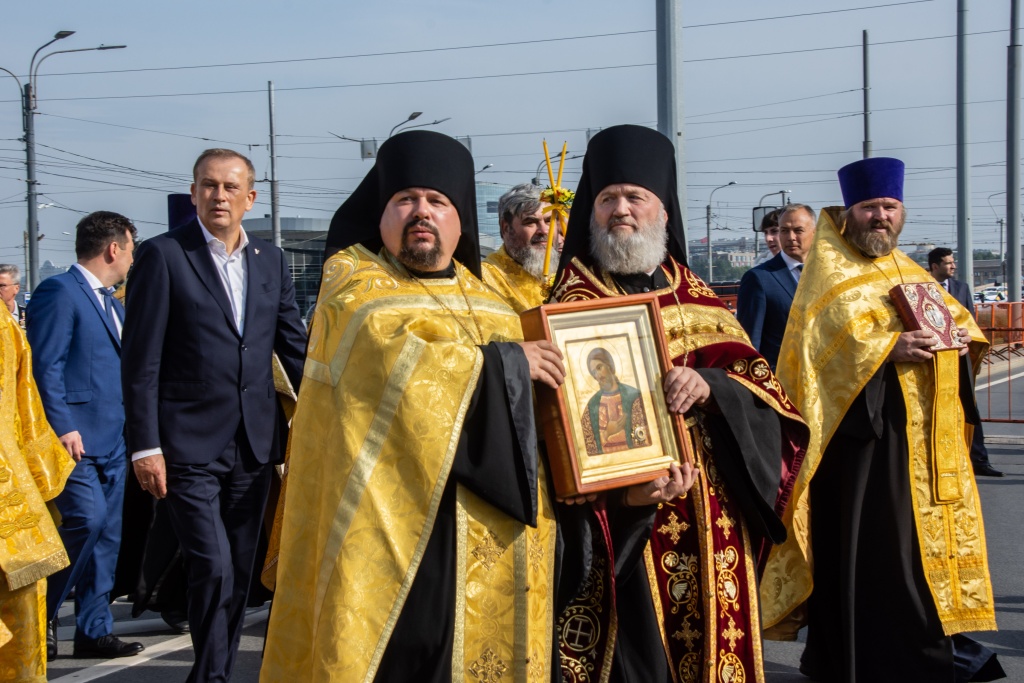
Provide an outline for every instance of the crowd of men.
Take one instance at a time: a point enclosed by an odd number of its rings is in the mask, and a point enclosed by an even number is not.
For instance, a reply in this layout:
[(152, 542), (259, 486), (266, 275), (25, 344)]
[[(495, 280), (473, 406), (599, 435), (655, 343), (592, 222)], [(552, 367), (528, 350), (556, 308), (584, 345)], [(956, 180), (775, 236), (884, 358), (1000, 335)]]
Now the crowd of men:
[[(195, 656), (188, 681), (230, 680), (246, 608), (261, 581), (274, 591), (261, 672), (262, 681), (764, 681), (763, 638), (791, 639), (808, 627), (801, 672), (817, 681), (981, 681), (1003, 676), (994, 654), (962, 633), (996, 628), (975, 474), (1001, 477), (986, 460), (972, 378), (988, 343), (972, 317), (969, 289), (956, 279), (950, 250), (932, 251), (928, 273), (897, 248), (905, 217), (902, 161), (884, 158), (861, 160), (838, 170), (844, 205), (820, 210), (795, 203), (764, 219), (771, 256), (743, 277), (735, 317), (687, 264), (672, 142), (649, 128), (626, 125), (605, 129), (590, 139), (564, 238), (539, 187), (518, 184), (498, 201), (502, 247), (481, 261), (471, 153), (453, 138), (427, 131), (402, 132), (382, 144), (373, 167), (331, 220), (321, 290), (306, 337), (283, 251), (244, 232), (241, 220), (256, 198), (252, 162), (230, 149), (206, 150), (193, 167), (194, 219), (135, 248), (136, 229), (126, 217), (102, 210), (82, 218), (76, 229), (77, 264), (34, 290), (25, 317), (17, 305), (18, 269), (0, 265), (0, 291), (11, 315), (0, 316), (0, 447), (0, 571), (0, 669), (17, 681), (45, 680), (46, 661), (58, 655), (54, 618), (74, 590), (74, 657), (132, 657), (144, 647), (113, 635), (110, 606), (126, 563), (137, 606), (151, 606), (151, 571), (182, 588), (171, 625), (191, 633)], [(572, 362), (553, 341), (524, 339), (519, 313), (544, 305), (646, 294), (656, 298), (671, 367), (654, 388), (668, 413), (683, 417), (694, 456), (650, 481), (599, 494), (556, 496), (541, 434), (533, 384), (559, 390)], [(597, 386), (585, 416), (601, 458), (648, 444), (651, 424), (625, 429), (624, 406), (643, 405), (639, 390), (620, 381), (612, 352), (597, 345), (584, 361)], [(953, 322), (946, 330), (960, 350), (938, 350), (935, 330), (908, 330), (888, 294), (898, 284), (929, 283)], [(121, 538), (126, 495), (146, 508), (149, 534)], [(181, 578), (167, 579), (166, 548), (181, 548)]]

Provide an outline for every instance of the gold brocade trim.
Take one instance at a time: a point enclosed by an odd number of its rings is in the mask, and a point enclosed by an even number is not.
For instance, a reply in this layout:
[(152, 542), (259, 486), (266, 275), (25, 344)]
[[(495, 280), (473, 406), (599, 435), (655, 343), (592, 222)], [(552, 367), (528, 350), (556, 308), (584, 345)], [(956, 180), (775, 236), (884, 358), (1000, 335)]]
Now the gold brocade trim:
[(11, 683), (46, 683), (45, 627), (46, 621), (45, 582), (37, 582), (14, 591), (7, 591), (0, 587), (0, 680)]
[[(11, 590), (16, 590), (43, 579), (69, 566), (70, 562), (63, 545), (59, 541), (55, 544), (47, 542), (42, 549), (38, 549), (34, 552), (38, 558), (23, 566), (4, 571), (7, 587)], [(46, 553), (42, 556), (38, 557), (39, 553)]]
[(931, 447), (932, 451), (933, 485), (935, 500), (940, 503), (946, 503), (961, 499), (963, 495), (957, 462), (964, 449), (963, 429), (964, 419), (959, 397), (959, 356), (957, 351), (935, 351), (933, 358), (935, 385), (932, 413)]
[(514, 585), (514, 629), (513, 649), (514, 675), (513, 680), (517, 683), (528, 683), (529, 648), (529, 604), (528, 599), (531, 588), (528, 575), (529, 567), (527, 548), (527, 532), (525, 526), (517, 523), (513, 545)]
[(759, 683), (765, 681), (765, 677), (763, 661), (763, 645), (761, 632), (757, 627), (761, 624), (760, 605), (758, 594), (759, 579), (753, 559), (754, 555), (751, 547), (749, 534), (745, 524), (741, 526), (740, 533), (744, 550), (746, 576), (748, 591), (748, 612), (750, 616), (749, 621), (752, 627), (750, 636), (754, 655), (755, 669), (755, 681)]
[[(711, 514), (708, 498), (712, 494), (709, 490), (708, 476), (700, 476), (689, 493), (693, 502), (701, 564), (700, 575), (705, 630), (704, 647), (704, 663), (705, 671), (717, 671), (718, 656), (716, 635), (719, 631), (718, 614), (714, 604), (716, 596), (716, 580), (713, 533), (709, 521)], [(706, 458), (700, 458), (696, 464), (703, 469)], [(698, 452), (703, 451), (703, 445), (698, 445)], [(700, 444), (704, 439), (698, 439), (696, 443)]]
[(478, 381), (483, 362), (482, 353), (477, 350), (474, 366), (461, 402), (456, 412), (450, 441), (444, 455), (436, 485), (431, 497), (420, 538), (410, 562), (408, 570), (401, 586), (370, 661), (366, 679), (368, 683), (372, 681), (409, 592), (425, 551), (454, 459), (468, 407)]
[(462, 486), (459, 485), (455, 515), (456, 523), (456, 555), (454, 632), (451, 680), (455, 683), (464, 678), (465, 660), (465, 635), (467, 574), (468, 538), (469, 529), (468, 516), (462, 501)]
[[(987, 545), (979, 495), (974, 478), (971, 474), (966, 443), (959, 441), (953, 455), (957, 460), (960, 481), (967, 483), (960, 498), (944, 503), (934, 500), (934, 453), (932, 440), (923, 436), (930, 431), (932, 414), (924, 410), (920, 395), (933, 393), (934, 378), (927, 363), (900, 364), (898, 375), (907, 404), (907, 443), (915, 524), (925, 577), (945, 634), (995, 628), (995, 609), (987, 556)], [(957, 404), (954, 412), (963, 421), (962, 408)]]
[[(376, 410), (369, 429), (354, 463), (334, 516), (334, 520), (322, 554), (315, 592), (314, 611), (314, 623), (318, 622), (331, 577), (335, 570), (338, 555), (369, 479), (375, 467), (389, 429), (411, 376), (427, 343), (417, 337), (409, 335), (389, 376), (379, 405)], [(446, 477), (440, 477), (437, 486), (438, 490), (443, 490)], [(425, 533), (419, 545), (424, 545), (429, 534)], [(431, 504), (431, 510), (435, 512), (436, 506)], [(435, 499), (440, 497), (435, 491)]]
[(644, 549), (643, 558), (652, 597), (652, 603), (654, 608), (656, 621), (666, 659), (673, 683), (680, 683), (678, 674), (672, 660), (673, 660), (668, 640), (668, 635), (665, 629), (665, 619), (662, 602), (658, 597), (661, 591), (654, 562), (653, 551), (649, 542)]
[[(456, 499), (457, 530), (457, 561), (456, 640), (459, 647), (453, 647), (452, 681), (483, 681), (494, 683), (510, 680), (525, 683), (528, 612), (526, 574), (527, 568), (524, 525), (493, 507), (463, 486), (458, 485)], [(502, 550), (497, 556), (488, 551), (484, 560), (473, 551), (484, 544)]]

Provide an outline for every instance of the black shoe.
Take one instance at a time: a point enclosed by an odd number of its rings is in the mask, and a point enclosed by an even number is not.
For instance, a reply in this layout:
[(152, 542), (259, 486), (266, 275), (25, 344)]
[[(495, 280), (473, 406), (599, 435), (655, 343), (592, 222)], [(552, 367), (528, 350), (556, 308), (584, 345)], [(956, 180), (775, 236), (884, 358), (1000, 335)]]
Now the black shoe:
[(56, 622), (55, 621), (48, 621), (46, 627), (46, 646), (47, 662), (50, 662), (56, 659), (58, 650), (58, 643), (56, 633)]
[(182, 634), (186, 634), (190, 632), (190, 628), (187, 616), (187, 614), (174, 610), (161, 612), (161, 617), (164, 621), (175, 633)]
[(145, 650), (141, 642), (126, 642), (113, 635), (106, 635), (94, 640), (85, 638), (75, 637), (73, 657), (78, 658), (112, 658), (133, 656)]
[(988, 463), (975, 463), (973, 466), (974, 472), (976, 476), (999, 477), (1004, 477), (1004, 473), (995, 469)]

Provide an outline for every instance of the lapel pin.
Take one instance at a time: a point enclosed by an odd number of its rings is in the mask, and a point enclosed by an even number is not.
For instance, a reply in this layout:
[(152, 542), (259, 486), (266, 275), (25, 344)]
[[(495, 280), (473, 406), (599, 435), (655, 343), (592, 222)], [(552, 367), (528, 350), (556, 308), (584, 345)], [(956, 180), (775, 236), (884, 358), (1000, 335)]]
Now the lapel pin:
[(260, 252), (260, 250), (258, 248), (254, 248), (254, 251), (257, 256)]

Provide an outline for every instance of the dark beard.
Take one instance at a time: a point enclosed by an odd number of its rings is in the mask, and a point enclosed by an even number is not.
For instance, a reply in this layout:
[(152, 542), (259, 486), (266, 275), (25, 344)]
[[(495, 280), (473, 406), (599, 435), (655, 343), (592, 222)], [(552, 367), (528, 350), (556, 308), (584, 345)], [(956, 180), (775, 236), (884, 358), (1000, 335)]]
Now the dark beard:
[[(431, 222), (420, 219), (413, 219), (403, 228), (402, 244), (397, 257), (402, 264), (415, 270), (424, 271), (431, 271), (436, 269), (441, 255), (441, 243), (438, 229)], [(408, 240), (408, 234), (413, 227), (420, 227), (428, 229), (434, 237), (433, 247), (425, 251), (413, 249)]]
[[(898, 245), (898, 238), (902, 231), (904, 222), (902, 217), (897, 224), (884, 220), (873, 219), (868, 223), (860, 223), (848, 215), (846, 219), (846, 228), (844, 232), (844, 236), (850, 244), (860, 250), (866, 257), (873, 258), (888, 256)], [(885, 227), (887, 232), (883, 234), (877, 234), (870, 231), (876, 227)]]

